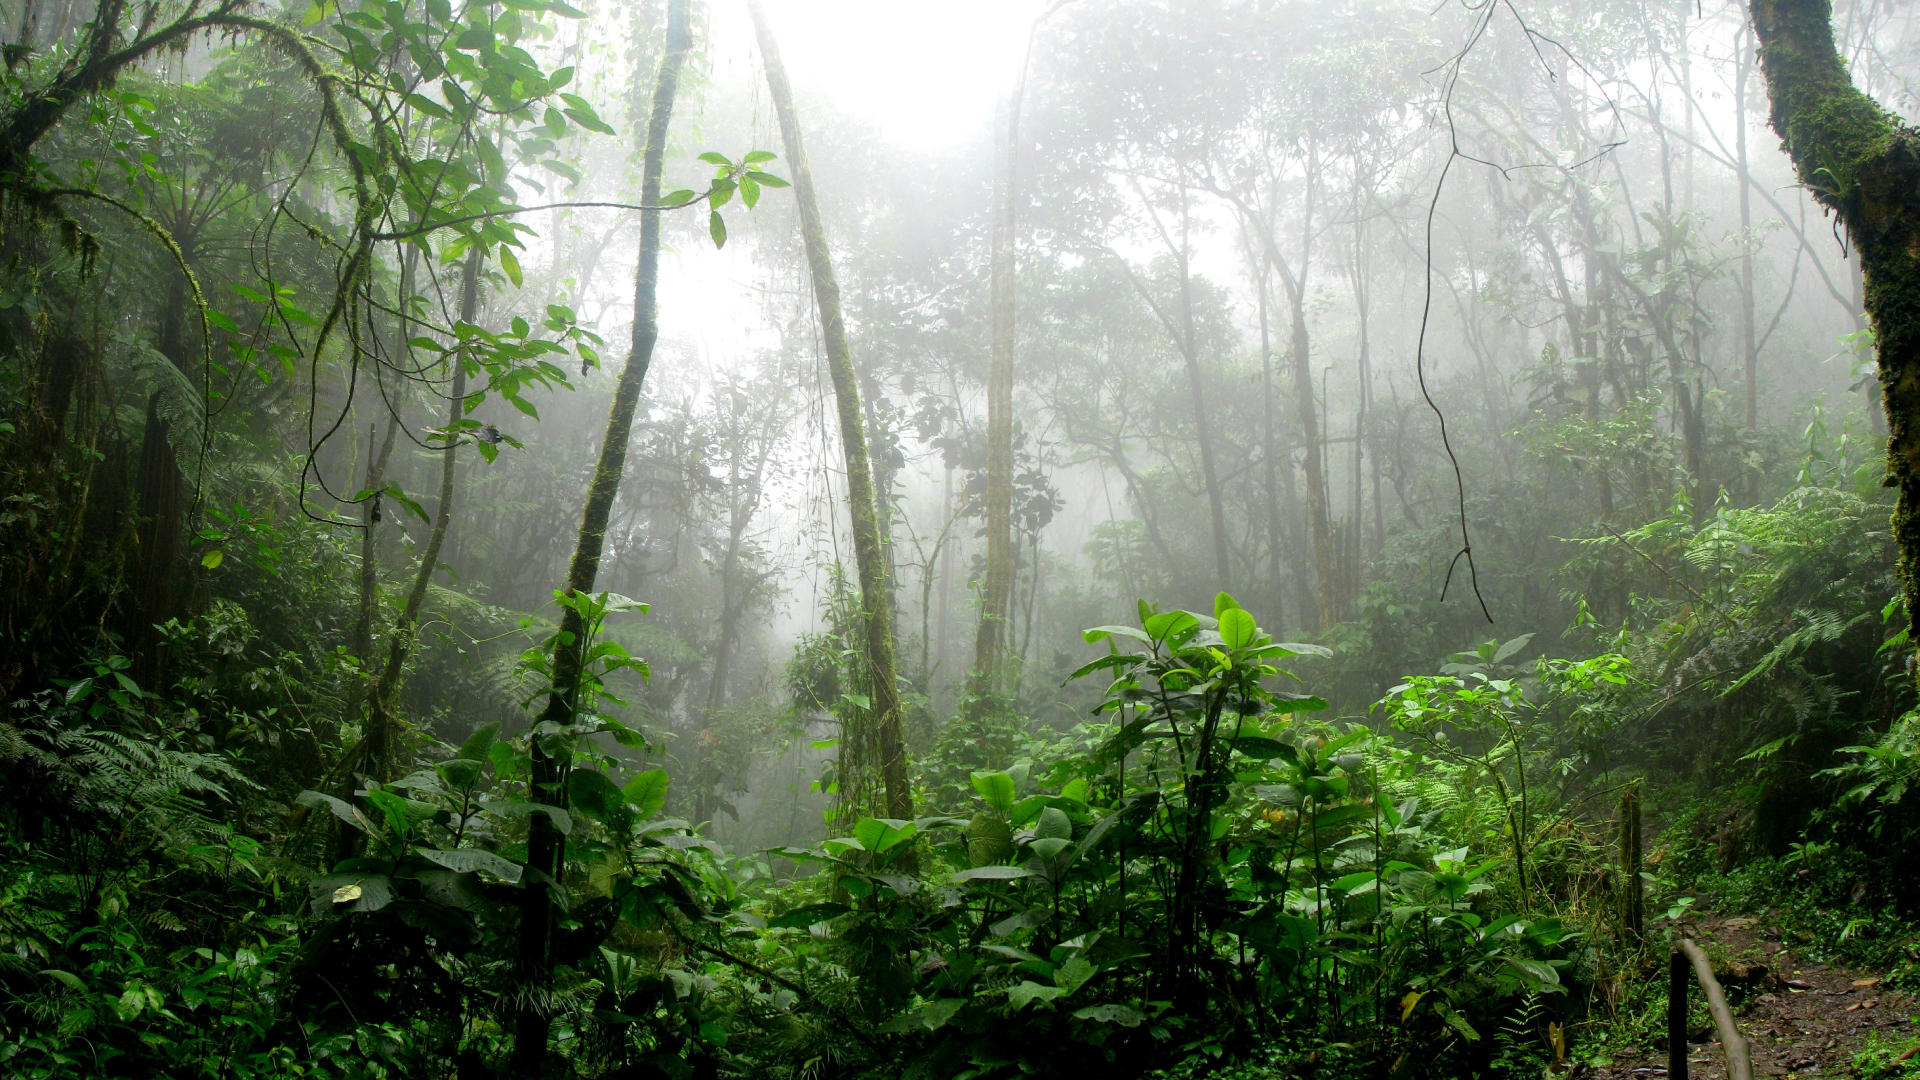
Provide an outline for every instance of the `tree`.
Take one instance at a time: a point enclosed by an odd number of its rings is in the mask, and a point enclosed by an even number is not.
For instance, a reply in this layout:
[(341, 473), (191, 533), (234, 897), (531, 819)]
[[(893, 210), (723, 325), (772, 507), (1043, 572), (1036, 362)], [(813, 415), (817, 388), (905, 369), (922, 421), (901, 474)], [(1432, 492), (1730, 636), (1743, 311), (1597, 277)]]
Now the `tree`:
[(1006, 139), (998, 154), (991, 219), (990, 302), (991, 342), (987, 400), (988, 421), (985, 508), (987, 548), (971, 693), (976, 700), (986, 701), (1004, 690), (1002, 667), (1010, 633), (1008, 623), (1014, 572), (1014, 544), (1012, 531), (1013, 417), (1012, 397), (1016, 319), (1015, 274), (1015, 231), (1017, 223), (1017, 160), (1020, 105), (1025, 78), (1020, 79), (1007, 106)]
[(749, 1), (771, 96), (778, 117), (801, 218), (806, 251), (835, 398), (848, 479), (848, 496), (865, 628), (865, 650), (872, 681), (871, 735), (878, 757), (887, 813), (898, 819), (912, 818), (912, 799), (903, 730), (903, 708), (897, 680), (892, 614), (886, 581), (886, 563), (874, 498), (874, 483), (863, 424), (858, 384), (851, 360), (837, 283), (791, 92), (770, 27), (758, 0)]
[[(592, 592), (598, 574), (608, 521), (624, 470), (635, 411), (658, 337), (657, 290), (661, 241), (660, 200), (665, 149), (680, 74), (690, 47), (687, 0), (669, 0), (667, 47), (657, 72), (644, 149), (641, 188), (641, 230), (635, 281), (635, 301), (628, 361), (617, 384), (597, 462), (582, 512), (563, 593), (573, 599)], [(561, 878), (565, 842), (553, 819), (544, 813), (530, 816), (526, 881), (522, 892), (520, 936), (516, 972), (522, 991), (516, 1017), (513, 1069), (519, 1076), (538, 1076), (546, 1056), (550, 1018), (543, 990), (553, 974), (552, 942), (557, 909), (553, 892)], [(560, 626), (553, 640), (552, 681), (530, 745), (532, 770), (530, 795), (535, 801), (565, 808), (568, 760), (552, 752), (542, 734), (565, 733), (573, 724), (583, 660), (575, 643), (583, 642), (586, 628), (578, 603), (563, 607)]]
[(1889, 430), (1887, 451), (1888, 485), (1899, 489), (1892, 525), (1900, 553), (1900, 573), (1909, 621), (1920, 616), (1920, 132), (1904, 124), (1856, 86), (1836, 47), (1830, 0), (1748, 0), (1770, 103), (1770, 119), (1803, 185), (1846, 226), (1865, 277), (1865, 307), (1871, 322)]

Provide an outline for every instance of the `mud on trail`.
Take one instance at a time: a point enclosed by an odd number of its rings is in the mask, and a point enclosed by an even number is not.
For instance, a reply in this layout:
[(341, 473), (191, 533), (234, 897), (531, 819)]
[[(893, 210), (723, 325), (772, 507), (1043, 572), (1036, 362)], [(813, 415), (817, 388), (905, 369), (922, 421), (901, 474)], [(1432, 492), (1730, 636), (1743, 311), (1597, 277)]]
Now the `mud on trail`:
[[(1913, 994), (1882, 988), (1882, 972), (1860, 971), (1811, 959), (1782, 941), (1781, 929), (1768, 917), (1719, 918), (1705, 913), (1694, 924), (1695, 938), (1707, 952), (1726, 991), (1740, 1029), (1750, 1044), (1754, 1077), (1843, 1077), (1852, 1075), (1851, 1064), (1873, 1032), (1881, 1032), (1883, 1042), (1907, 1039), (1915, 1028), (1916, 1000)], [(1617, 1053), (1609, 1066), (1575, 1068), (1575, 1076), (1624, 1080), (1666, 1076), (1668, 1060), (1664, 1047), (1644, 1046)], [(1688, 1056), (1690, 1080), (1724, 1080), (1727, 1070), (1719, 1042), (1695, 1006)], [(1702, 999), (1697, 983), (1690, 983), (1690, 1000)]]

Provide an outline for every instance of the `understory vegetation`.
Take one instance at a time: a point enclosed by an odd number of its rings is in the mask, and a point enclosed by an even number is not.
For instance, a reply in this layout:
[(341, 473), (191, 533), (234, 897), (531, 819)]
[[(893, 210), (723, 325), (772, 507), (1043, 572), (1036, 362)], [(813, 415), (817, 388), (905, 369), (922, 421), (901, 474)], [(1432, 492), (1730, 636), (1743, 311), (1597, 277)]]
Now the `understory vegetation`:
[[(1872, 161), (1906, 162), (1920, 45), (1910, 11), (1878, 3), (1360, 3), (1092, 0), (980, 12), (649, 0), (0, 1), (0, 1078), (769, 1080), (1569, 1076), (1662, 1044), (1669, 943), (1706, 912), (1761, 915), (1798, 949), (1920, 993), (1920, 721), (1908, 600), (1920, 583), (1907, 402), (1898, 276), (1854, 250), (1893, 189), (1809, 141), (1783, 56), (1824, 33), (1888, 136)], [(1916, 1075), (1910, 1045), (1876, 1035), (1855, 1062), (1862, 1077)], [(926, 87), (856, 89), (921, 49)], [(941, 68), (939, 36), (992, 55)]]

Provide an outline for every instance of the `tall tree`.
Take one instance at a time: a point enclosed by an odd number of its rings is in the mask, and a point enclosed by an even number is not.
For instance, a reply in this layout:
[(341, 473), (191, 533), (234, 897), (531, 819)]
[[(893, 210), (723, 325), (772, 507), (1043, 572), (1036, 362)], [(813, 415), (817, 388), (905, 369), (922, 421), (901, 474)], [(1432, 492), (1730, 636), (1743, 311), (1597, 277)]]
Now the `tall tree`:
[(1864, 307), (1871, 321), (1888, 424), (1888, 480), (1900, 492), (1892, 523), (1900, 554), (1900, 572), (1909, 621), (1920, 614), (1920, 131), (1905, 125), (1856, 85), (1836, 46), (1830, 0), (1748, 0), (1771, 107), (1770, 121), (1794, 164), (1799, 180), (1846, 226), (1865, 278)]
[[(646, 135), (641, 178), (641, 221), (630, 354), (617, 384), (594, 474), (587, 490), (565, 586), (570, 598), (592, 592), (598, 575), (607, 526), (623, 473), (636, 409), (658, 336), (657, 290), (661, 241), (660, 194), (664, 152), (680, 74), (690, 47), (688, 0), (669, 0), (666, 50), (658, 68)], [(552, 941), (557, 908), (552, 891), (561, 877), (564, 843), (552, 818), (538, 813), (530, 817), (527, 869), (523, 890), (516, 976), (521, 985), (512, 1066), (515, 1075), (539, 1076), (547, 1053), (550, 1018), (546, 990), (553, 973)], [(536, 728), (565, 729), (572, 725), (582, 671), (581, 653), (567, 644), (584, 641), (586, 629), (579, 605), (563, 607), (555, 644), (548, 697)], [(564, 808), (566, 773), (571, 762), (551, 753), (538, 737), (530, 741), (532, 798), (537, 801)]]
[[(369, 774), (383, 781), (394, 773), (394, 745), (398, 724), (391, 710), (405, 665), (415, 643), (421, 611), (448, 532), (456, 492), (460, 420), (464, 417), (467, 375), (463, 356), (451, 351), (447, 354), (451, 377), (438, 501), (435, 514), (405, 605), (389, 638), (387, 659), (369, 701), (368, 723), (360, 754), (361, 763)], [(470, 326), (477, 316), (481, 248), (473, 247), (464, 266), (460, 297), (460, 320)]]
[(865, 649), (871, 677), (871, 736), (878, 756), (887, 813), (894, 818), (912, 817), (912, 799), (903, 731), (903, 709), (897, 681), (892, 615), (886, 582), (886, 560), (880, 534), (856, 374), (852, 364), (841, 308), (841, 300), (791, 91), (775, 40), (759, 0), (749, 1), (771, 97), (780, 126), (802, 224), (803, 236), (836, 403), (848, 481), (848, 496), (865, 628)]
[(990, 358), (987, 401), (987, 479), (985, 497), (987, 554), (971, 691), (976, 700), (990, 699), (1004, 690), (1002, 667), (1009, 634), (1008, 620), (1014, 572), (1014, 541), (1012, 533), (1013, 412), (1012, 393), (1016, 320), (1014, 281), (1016, 256), (1015, 252), (1017, 152), (1023, 78), (1017, 81), (1007, 109), (1005, 141), (996, 156), (1001, 159), (995, 177), (990, 236)]

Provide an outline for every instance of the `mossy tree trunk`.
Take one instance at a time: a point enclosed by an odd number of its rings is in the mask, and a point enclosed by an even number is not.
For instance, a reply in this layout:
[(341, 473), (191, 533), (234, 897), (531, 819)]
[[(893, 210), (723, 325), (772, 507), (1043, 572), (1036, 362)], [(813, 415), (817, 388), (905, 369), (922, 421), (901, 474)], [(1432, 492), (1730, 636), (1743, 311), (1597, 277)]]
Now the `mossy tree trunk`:
[(1021, 88), (1017, 85), (1007, 110), (1006, 142), (1000, 150), (991, 217), (990, 288), (990, 360), (987, 391), (987, 485), (985, 498), (987, 554), (970, 697), (983, 704), (1004, 692), (1006, 683), (1002, 670), (1009, 634), (1008, 620), (1014, 572), (1014, 542), (1011, 519), (1013, 458), (1013, 390), (1016, 313), (1014, 288), (1017, 154)]
[(774, 37), (758, 0), (749, 3), (792, 178), (836, 402), (848, 479), (850, 513), (866, 631), (864, 636), (872, 690), (870, 724), (889, 817), (912, 818), (912, 797), (903, 732), (903, 710), (897, 681), (892, 619), (886, 582), (886, 559), (881, 540), (858, 387), (844, 325), (839, 292), (791, 92)]
[(1888, 484), (1899, 490), (1893, 525), (1900, 552), (1900, 572), (1909, 619), (1920, 613), (1920, 131), (1907, 126), (1855, 86), (1835, 44), (1830, 0), (1748, 0), (1753, 28), (1760, 42), (1760, 60), (1770, 102), (1770, 120), (1794, 164), (1799, 179), (1846, 228), (1865, 276), (1864, 304), (1873, 332), (1888, 425)]
[[(590, 481), (565, 586), (568, 596), (591, 593), (596, 582), (609, 517), (622, 477), (638, 402), (658, 337), (657, 289), (661, 240), (660, 210), (642, 210), (630, 354), (617, 384), (595, 471)], [(512, 1073), (529, 1078), (541, 1075), (546, 1056), (551, 1017), (552, 945), (557, 909), (553, 891), (562, 877), (564, 850), (561, 834), (547, 815), (533, 813), (530, 817), (527, 868), (522, 892), (516, 978), (520, 985)], [(667, 46), (657, 74), (646, 135), (641, 180), (641, 205), (651, 207), (659, 204), (665, 148), (680, 75), (690, 46), (688, 0), (669, 0)], [(582, 641), (587, 629), (578, 607), (563, 607), (554, 649), (551, 685), (535, 731), (570, 729), (582, 675), (580, 651), (566, 644)], [(530, 740), (532, 800), (564, 808), (570, 756), (552, 755), (538, 735)]]

